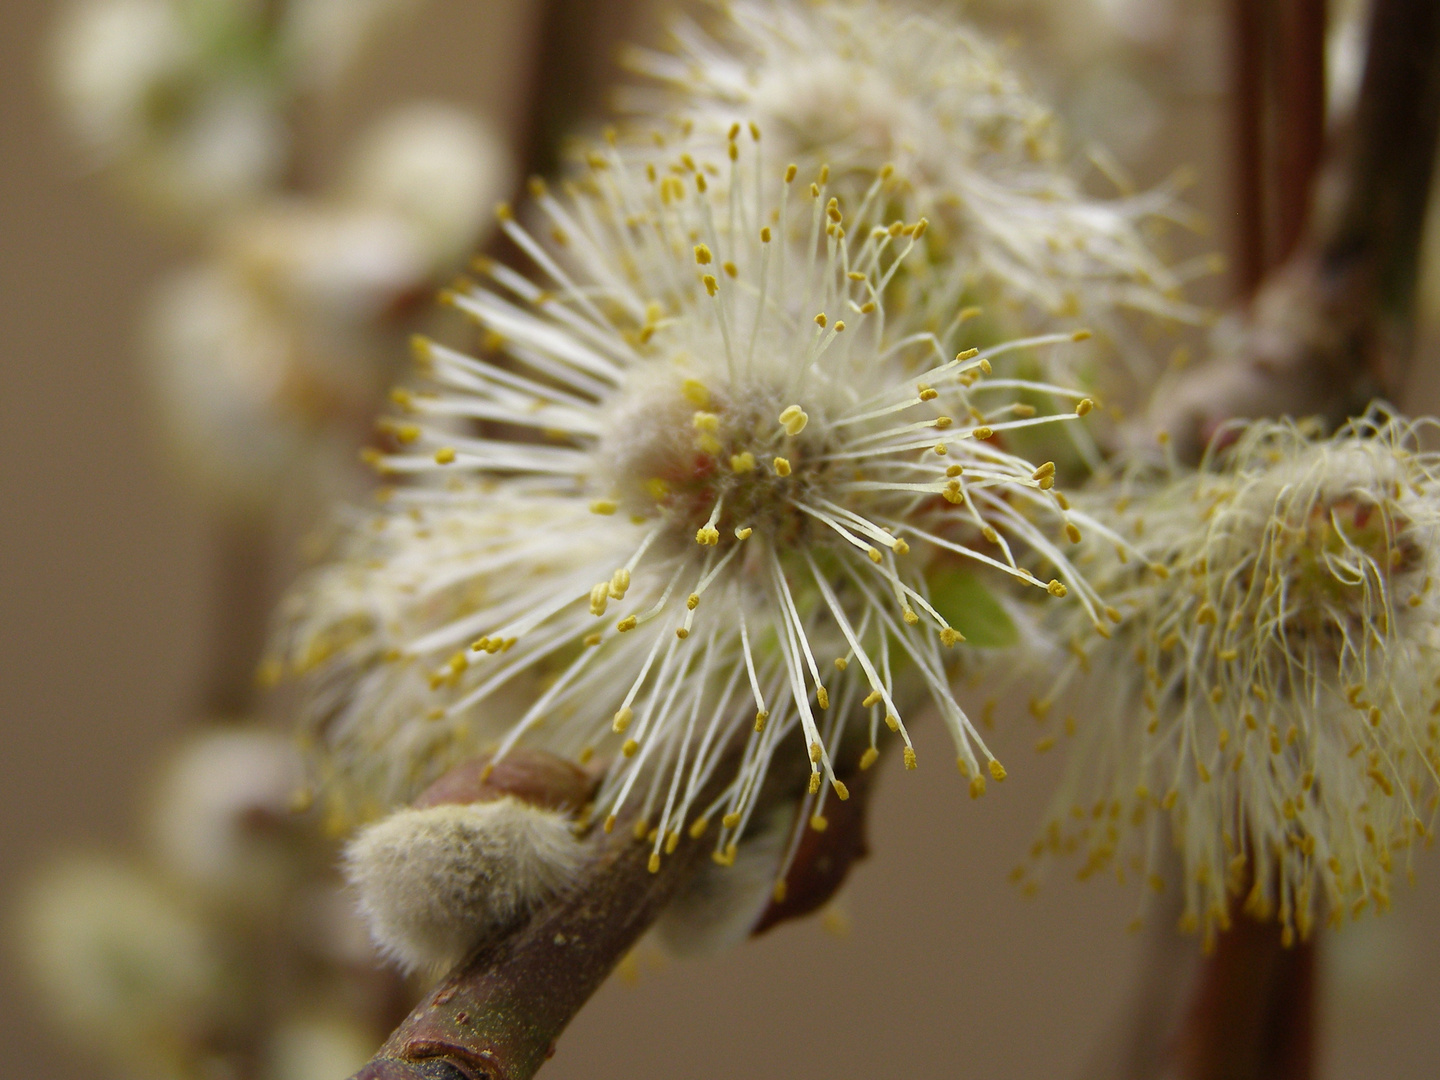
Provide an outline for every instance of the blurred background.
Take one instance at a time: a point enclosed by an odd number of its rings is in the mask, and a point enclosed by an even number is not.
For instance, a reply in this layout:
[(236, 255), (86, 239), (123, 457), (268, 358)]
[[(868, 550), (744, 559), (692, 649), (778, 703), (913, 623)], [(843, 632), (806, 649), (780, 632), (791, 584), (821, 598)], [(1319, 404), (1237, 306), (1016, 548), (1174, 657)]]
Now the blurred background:
[[(216, 631), (238, 607), (263, 612), (294, 563), (284, 554), (248, 568), (232, 547), (252, 476), (230, 477), (226, 462), (201, 463), (168, 423), (154, 389), (155, 334), (156, 289), (180, 268), (236, 258), (282, 279), (298, 254), (263, 248), (259, 226), (238, 239), (205, 231), (218, 211), (202, 200), (180, 215), (134, 175), (117, 184), (113, 168), (100, 169), (66, 120), (55, 78), (54, 33), (68, 4), (0, 0), (0, 508), (0, 887), (7, 932), (0, 972), (0, 1077), (120, 1077), (43, 1004), (19, 959), (29, 947), (13, 916), (25, 882), (62, 853), (79, 849), (145, 858), (150, 789), (177, 739), (244, 698), (223, 660), (250, 647)], [(872, 816), (871, 852), (833, 909), (713, 960), (678, 963), (642, 947), (571, 1026), (544, 1075), (553, 1079), (631, 1077), (1078, 1077), (1114, 1043), (1137, 989), (1145, 936), (1127, 933), (1135, 897), (1106, 879), (1079, 885), (1060, 872), (1031, 900), (1005, 880), (1039, 823), (1060, 762), (1033, 758), (1002, 791), (972, 804), (953, 769), (890, 770)], [(474, 241), (558, 116), (577, 121), (602, 99), (616, 40), (659, 40), (659, 25), (639, 4), (572, 0), (428, 0), (386, 22), (336, 84), (309, 93), (286, 115), (291, 148), (280, 187), (353, 210), (366, 168), (355, 150), (391, 106), (440, 100), (481, 119), (494, 155), (476, 168)], [(1208, 249), (1231, 248), (1228, 9), (1220, 0), (991, 0), (965, 8), (997, 37), (1015, 42), (1017, 60), (1064, 114), (1074, 149), (1102, 143), (1142, 187), (1188, 167), (1197, 179), (1187, 199), (1213, 223)], [(1440, 1074), (1440, 866), (1421, 858), (1414, 887), (1398, 889), (1393, 914), (1352, 925), (1326, 942), (1321, 1076), (1429, 1078)], [(388, 366), (404, 360), (403, 330), (433, 318), (429, 299), (458, 253), (422, 250), (421, 263), (376, 263), (384, 327), (364, 339), (384, 351), (362, 387), (318, 394), (326, 435), (340, 446), (323, 479), (290, 480), (260, 532), (280, 552), (316, 521), (316, 490), (364, 491), (348, 468)], [(1359, 47), (1341, 26), (1349, 8), (1332, 0), (1334, 80), (1353, 78)], [(581, 52), (546, 52), (543, 40), (558, 14), (586, 28)], [(1440, 406), (1434, 363), (1421, 362), (1406, 408), (1416, 413)], [(1034, 740), (1020, 712), (1000, 721), (996, 751), (1018, 754)], [(1197, 288), (1197, 300), (1222, 306), (1232, 287), (1222, 276)], [(313, 251), (350, 250), (318, 226)], [(293, 273), (313, 295), (323, 292), (308, 264)]]

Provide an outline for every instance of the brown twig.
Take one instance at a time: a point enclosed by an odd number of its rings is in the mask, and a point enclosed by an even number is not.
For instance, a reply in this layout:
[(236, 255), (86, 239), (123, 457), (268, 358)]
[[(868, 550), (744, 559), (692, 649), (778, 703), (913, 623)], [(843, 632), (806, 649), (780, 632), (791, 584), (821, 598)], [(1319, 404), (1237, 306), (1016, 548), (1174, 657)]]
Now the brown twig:
[(1314, 1053), (1315, 945), (1311, 941), (1287, 948), (1282, 945), (1280, 927), (1273, 922), (1259, 922), (1242, 913), (1236, 915), (1230, 928), (1218, 937), (1215, 951), (1202, 968), (1193, 1005), (1177, 1046), (1178, 1074), (1181, 1080), (1307, 1080), (1312, 1074)]
[(481, 953), (444, 980), (405, 1021), (356, 1080), (449, 1076), (471, 1080), (523, 1080), (534, 1075), (551, 1053), (564, 1028), (697, 868), (710, 845), (686, 837), (653, 875), (647, 867), (650, 845), (638, 843), (624, 823), (609, 835), (597, 829), (588, 841), (593, 853), (589, 865), (569, 893), (545, 909), (520, 930)]
[[(592, 855), (571, 888), (497, 942), (487, 946), (450, 975), (422, 1001), (354, 1080), (529, 1080), (554, 1051), (556, 1040), (587, 1000), (703, 864), (712, 843), (683, 834), (675, 850), (662, 859), (657, 872), (650, 872), (651, 844), (635, 841), (633, 817), (619, 821), (610, 834), (595, 828), (586, 840)], [(870, 774), (858, 771), (859, 747), (845, 745), (837, 755), (836, 770), (849, 788), (849, 799), (831, 804), (825, 831), (807, 831), (786, 880), (786, 891), (762, 915), (751, 933), (759, 934), (783, 921), (810, 913), (833, 897), (855, 861), (865, 855), (865, 818)], [(809, 769), (778, 764), (766, 778), (754, 819), (764, 820), (773, 806), (793, 806), (799, 814)], [(727, 786), (744, 740), (739, 741), (695, 801), (705, 805)], [(807, 762), (799, 744), (781, 761)]]
[(1235, 276), (1243, 295), (1249, 295), (1260, 282), (1266, 268), (1263, 217), (1265, 187), (1263, 162), (1264, 100), (1264, 6), (1254, 0), (1231, 0), (1232, 54), (1235, 80), (1231, 96), (1232, 143), (1235, 155), (1233, 197), (1235, 209)]
[(1156, 429), (1169, 431), (1181, 456), (1196, 458), (1220, 424), (1231, 418), (1276, 415), (1320, 415), (1335, 424), (1359, 410), (1373, 395), (1397, 395), (1408, 367), (1419, 248), (1440, 125), (1440, 6), (1426, 0), (1375, 0), (1364, 82), (1351, 131), (1331, 149), (1316, 207), (1293, 255), (1264, 281), (1251, 306), (1235, 315), (1211, 358), (1156, 395), (1149, 414), (1133, 434), (1140, 445), (1149, 444)]

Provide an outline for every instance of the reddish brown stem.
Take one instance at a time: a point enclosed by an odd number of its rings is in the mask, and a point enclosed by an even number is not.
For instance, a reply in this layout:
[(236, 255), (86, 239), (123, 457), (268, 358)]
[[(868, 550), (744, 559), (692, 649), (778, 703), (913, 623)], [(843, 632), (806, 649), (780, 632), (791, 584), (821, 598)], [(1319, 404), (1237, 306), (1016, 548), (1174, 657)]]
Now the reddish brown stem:
[(1180, 1080), (1309, 1080), (1314, 1062), (1315, 948), (1312, 942), (1285, 949), (1281, 943), (1281, 928), (1273, 922), (1258, 922), (1242, 914), (1218, 939), (1215, 953), (1208, 959), (1201, 974), (1192, 1010), (1182, 1034), (1177, 1054)]
[(1267, 264), (1278, 264), (1293, 254), (1309, 215), (1313, 184), (1322, 158), (1325, 132), (1325, 52), (1326, 6), (1324, 0), (1277, 0), (1275, 7), (1276, 66), (1275, 77), (1273, 192), (1273, 223), (1270, 231), (1273, 253)]
[(481, 953), (444, 980), (393, 1034), (377, 1056), (355, 1079), (449, 1077), (467, 1080), (526, 1080), (548, 1059), (561, 1032), (696, 868), (710, 846), (687, 837), (654, 875), (647, 868), (651, 846), (636, 842), (626, 827), (608, 835), (598, 830), (590, 840), (594, 859), (570, 893), (545, 909), (517, 933)]
[(1397, 396), (1407, 376), (1420, 243), (1440, 126), (1440, 5), (1428, 0), (1375, 0), (1364, 81), (1349, 137), (1332, 147), (1324, 176), (1326, 196), (1305, 229), (1295, 254), (1265, 279), (1250, 308), (1237, 315), (1237, 331), (1206, 363), (1190, 369), (1178, 384), (1157, 395), (1142, 428), (1133, 433), (1141, 445), (1151, 445), (1154, 429), (1168, 430), (1181, 457), (1196, 458), (1220, 423), (1236, 417), (1319, 415), (1334, 424), (1359, 411), (1375, 395)]
[(1255, 0), (1231, 0), (1234, 82), (1231, 98), (1234, 154), (1235, 256), (1235, 276), (1242, 295), (1248, 295), (1260, 284), (1266, 265), (1265, 256), (1263, 158), (1264, 103), (1263, 86), (1264, 32), (1263, 5)]

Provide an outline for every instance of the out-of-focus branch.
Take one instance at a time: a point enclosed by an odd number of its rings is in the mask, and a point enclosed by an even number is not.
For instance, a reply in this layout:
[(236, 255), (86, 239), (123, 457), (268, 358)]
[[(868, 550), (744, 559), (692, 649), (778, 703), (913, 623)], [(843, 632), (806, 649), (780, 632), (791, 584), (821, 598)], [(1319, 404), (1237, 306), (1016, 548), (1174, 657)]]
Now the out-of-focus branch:
[(1347, 135), (1331, 148), (1314, 213), (1293, 255), (1265, 280), (1250, 306), (1218, 331), (1214, 356), (1156, 395), (1151, 410), (1133, 433), (1137, 442), (1148, 443), (1157, 429), (1169, 431), (1181, 456), (1196, 458), (1220, 423), (1231, 418), (1273, 415), (1321, 415), (1337, 423), (1377, 394), (1395, 395), (1403, 383), (1409, 359), (1418, 257), (1440, 123), (1440, 6), (1426, 0), (1375, 0), (1366, 69), (1356, 113)]
[(1177, 1050), (1179, 1080), (1305, 1080), (1312, 1075), (1315, 980), (1315, 946), (1312, 941), (1286, 948), (1282, 943), (1280, 926), (1272, 922), (1259, 922), (1241, 913), (1217, 940), (1215, 953), (1207, 959), (1199, 978), (1196, 995)]
[(1323, 156), (1326, 112), (1325, 52), (1326, 0), (1280, 0), (1275, 4), (1276, 26), (1275, 130), (1274, 177), (1274, 226), (1270, 239), (1274, 254), (1270, 262), (1279, 262), (1292, 255), (1307, 221), (1314, 179)]
[(248, 517), (232, 514), (218, 516), (212, 526), (212, 623), (199, 692), (201, 716), (208, 719), (237, 720), (247, 718), (257, 697), (256, 669), (265, 641), (276, 587), (270, 577), (273, 559), (272, 515), (260, 511)]
[(1264, 85), (1264, 5), (1251, 0), (1231, 0), (1233, 84), (1231, 95), (1232, 144), (1234, 151), (1233, 201), (1236, 219), (1234, 275), (1246, 296), (1261, 282), (1265, 268), (1263, 155)]

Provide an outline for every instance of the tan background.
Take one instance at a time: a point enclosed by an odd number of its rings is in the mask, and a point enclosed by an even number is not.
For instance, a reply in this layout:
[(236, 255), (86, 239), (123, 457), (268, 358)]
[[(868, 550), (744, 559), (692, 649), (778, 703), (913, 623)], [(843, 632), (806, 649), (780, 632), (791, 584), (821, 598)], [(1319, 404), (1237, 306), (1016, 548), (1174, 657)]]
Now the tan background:
[[(84, 176), (42, 89), (42, 35), (55, 9), (35, 0), (0, 0), (0, 725), (0, 904), (35, 863), (60, 847), (128, 844), (139, 790), (166, 739), (187, 723), (209, 619), (204, 523), (147, 449), (145, 400), (131, 354), (131, 332), (146, 286), (179, 255), (128, 214), (98, 178)], [(786, 928), (717, 960), (643, 967), (637, 985), (613, 979), (564, 1038), (546, 1076), (554, 1079), (857, 1077), (1072, 1077), (1100, 1046), (1132, 993), (1141, 941), (1123, 932), (1136, 897), (1105, 880), (1080, 887), (1061, 872), (1037, 901), (1022, 901), (1004, 879), (1037, 822), (1057, 761), (1034, 762), (978, 804), (966, 799), (937, 729), (920, 734), (921, 770), (887, 773), (872, 828), (873, 857), (859, 868), (842, 902), (851, 930), (843, 939), (810, 922)], [(1440, 867), (1422, 858), (1419, 888), (1399, 890), (1394, 916), (1346, 931), (1326, 959), (1329, 985), (1322, 1035), (1326, 1078), (1434, 1078), (1440, 1071)], [(373, 75), (332, 129), (337, 142), (376, 103), (424, 92), (487, 105), (503, 119), (516, 113), (523, 79), (515, 64), (535, 20), (526, 0), (434, 0), (418, 25), (392, 42), (372, 65)], [(0, 962), (0, 1079), (90, 1077), (32, 1011), (7, 962)], [(1219, 130), (1213, 108), (1198, 108), (1174, 124), (1172, 160), (1202, 164), (1201, 205), (1216, 214)], [(1016, 761), (1033, 737), (1021, 721), (996, 741)]]

